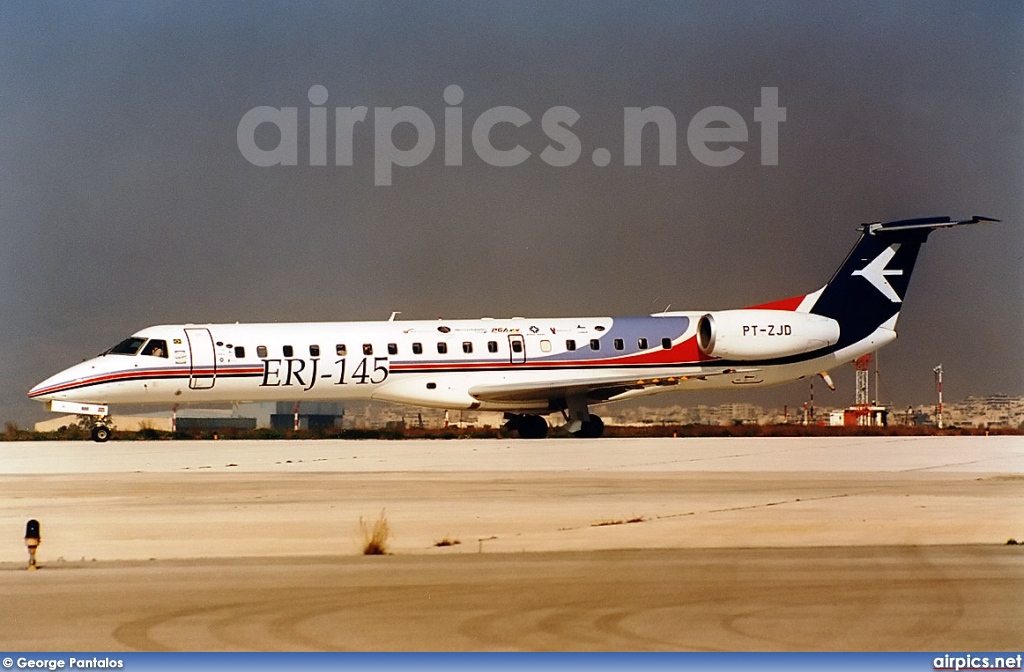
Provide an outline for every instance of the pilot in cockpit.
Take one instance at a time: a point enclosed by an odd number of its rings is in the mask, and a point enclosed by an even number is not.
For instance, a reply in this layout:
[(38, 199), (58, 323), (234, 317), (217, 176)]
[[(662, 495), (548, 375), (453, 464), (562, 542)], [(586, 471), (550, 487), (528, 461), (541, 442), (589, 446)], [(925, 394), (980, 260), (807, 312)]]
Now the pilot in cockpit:
[(150, 356), (166, 358), (167, 356), (166, 341), (159, 339), (151, 339), (143, 350), (141, 354)]

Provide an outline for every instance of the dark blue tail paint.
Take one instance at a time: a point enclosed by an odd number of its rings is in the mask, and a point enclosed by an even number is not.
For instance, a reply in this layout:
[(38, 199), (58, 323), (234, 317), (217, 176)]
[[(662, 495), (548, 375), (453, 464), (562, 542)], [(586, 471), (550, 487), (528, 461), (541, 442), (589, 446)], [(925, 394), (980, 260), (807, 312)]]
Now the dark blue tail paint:
[(864, 339), (900, 311), (920, 247), (934, 229), (999, 220), (976, 216), (969, 220), (954, 221), (947, 217), (934, 217), (863, 225), (863, 231), (860, 239), (837, 272), (829, 282), (810, 311), (837, 320), (840, 325), (840, 341), (830, 349), (837, 350)]

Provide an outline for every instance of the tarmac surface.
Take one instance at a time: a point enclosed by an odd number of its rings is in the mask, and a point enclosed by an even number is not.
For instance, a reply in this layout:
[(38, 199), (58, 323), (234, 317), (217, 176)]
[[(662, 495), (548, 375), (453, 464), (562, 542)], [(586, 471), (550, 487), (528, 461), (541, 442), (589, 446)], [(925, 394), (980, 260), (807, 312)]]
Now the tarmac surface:
[[(1024, 639), (1024, 546), (1006, 546), (1008, 538), (1024, 541), (1024, 438), (1008, 437), (857, 437), (835, 438), (375, 441), (59, 442), (0, 444), (0, 649), (13, 650), (1015, 650)], [(363, 530), (384, 516), (390, 529), (387, 556), (362, 556)], [(41, 521), (40, 570), (27, 573), (23, 537), (28, 518)]]

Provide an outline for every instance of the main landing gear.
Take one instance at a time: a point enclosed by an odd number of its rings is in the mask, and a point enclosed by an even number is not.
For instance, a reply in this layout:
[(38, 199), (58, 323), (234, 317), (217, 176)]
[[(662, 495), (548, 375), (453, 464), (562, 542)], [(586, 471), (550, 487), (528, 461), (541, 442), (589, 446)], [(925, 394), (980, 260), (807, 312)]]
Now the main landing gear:
[(506, 423), (503, 428), (509, 431), (516, 431), (521, 439), (542, 439), (546, 437), (548, 432), (548, 425), (546, 421), (543, 417), (536, 415), (530, 415), (510, 414), (505, 414)]
[(566, 398), (566, 407), (562, 412), (567, 422), (568, 431), (578, 438), (598, 438), (602, 436), (604, 429), (604, 423), (600, 417), (589, 412), (587, 399), (579, 396), (575, 396)]
[(579, 438), (598, 438), (602, 436), (604, 428), (604, 423), (600, 417), (589, 413), (589, 420), (581, 421), (580, 428), (574, 435)]
[[(541, 439), (547, 436), (549, 429), (547, 422), (543, 417), (536, 415), (522, 414), (505, 414), (506, 423), (503, 428), (507, 431), (515, 431), (521, 439)], [(605, 425), (599, 416), (588, 413), (585, 420), (573, 420), (569, 417), (568, 429), (573, 436), (579, 438), (598, 438), (602, 436)]]

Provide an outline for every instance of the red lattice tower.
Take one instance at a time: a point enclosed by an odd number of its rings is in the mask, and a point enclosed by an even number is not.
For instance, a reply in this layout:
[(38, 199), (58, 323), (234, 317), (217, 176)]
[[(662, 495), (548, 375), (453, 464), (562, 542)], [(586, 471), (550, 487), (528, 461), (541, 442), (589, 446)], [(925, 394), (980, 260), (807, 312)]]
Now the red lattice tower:
[(872, 357), (869, 353), (855, 360), (854, 364), (856, 371), (856, 388), (855, 405), (867, 407), (870, 403), (869, 384), (869, 373)]

